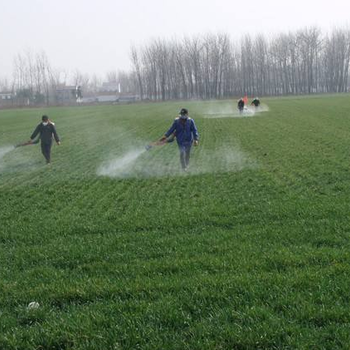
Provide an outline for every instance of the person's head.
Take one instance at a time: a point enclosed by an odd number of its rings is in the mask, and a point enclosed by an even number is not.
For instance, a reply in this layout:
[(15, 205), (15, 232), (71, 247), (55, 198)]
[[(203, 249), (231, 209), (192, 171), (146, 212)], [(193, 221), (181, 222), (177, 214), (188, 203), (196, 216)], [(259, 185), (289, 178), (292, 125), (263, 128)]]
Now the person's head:
[(187, 119), (188, 117), (188, 110), (184, 108), (183, 107), (180, 111), (179, 115), (181, 119)]
[(43, 125), (47, 125), (49, 121), (49, 120), (48, 116), (44, 115), (42, 117), (42, 123)]

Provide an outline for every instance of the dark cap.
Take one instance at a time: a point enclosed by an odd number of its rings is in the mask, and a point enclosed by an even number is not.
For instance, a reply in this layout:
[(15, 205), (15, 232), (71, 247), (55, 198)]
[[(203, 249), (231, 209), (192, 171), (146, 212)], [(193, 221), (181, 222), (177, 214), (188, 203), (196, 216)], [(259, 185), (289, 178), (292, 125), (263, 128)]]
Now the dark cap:
[(49, 119), (47, 115), (43, 115), (42, 117), (42, 121), (48, 121), (48, 119)]
[(180, 115), (187, 115), (188, 114), (188, 110), (184, 108), (183, 107), (180, 111)]

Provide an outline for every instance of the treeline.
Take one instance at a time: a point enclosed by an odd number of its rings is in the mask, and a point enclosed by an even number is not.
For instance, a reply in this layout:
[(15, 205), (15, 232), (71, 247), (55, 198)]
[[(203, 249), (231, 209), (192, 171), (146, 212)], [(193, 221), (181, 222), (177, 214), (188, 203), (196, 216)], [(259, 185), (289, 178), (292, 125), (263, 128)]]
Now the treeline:
[[(68, 78), (68, 74), (66, 71), (57, 69), (52, 66), (45, 52), (35, 53), (29, 50), (22, 53), (18, 53), (13, 60), (13, 66), (12, 79), (0, 79), (0, 93), (8, 92), (12, 92), (11, 101), (14, 105), (46, 105), (58, 103), (60, 97), (57, 92), (61, 88), (66, 85)], [(78, 70), (71, 75), (70, 79), (72, 83), (77, 82), (85, 85), (89, 80), (88, 75), (83, 75)], [(72, 91), (72, 96), (71, 100), (76, 101)], [(0, 100), (0, 104), (6, 102)]]
[[(104, 78), (101, 78), (96, 75), (90, 75), (77, 69), (71, 73), (63, 69), (58, 69), (52, 66), (45, 52), (35, 53), (29, 50), (16, 54), (13, 60), (13, 70), (12, 79), (0, 79), (0, 107), (31, 105), (37, 106), (42, 105), (76, 104), (77, 100), (77, 86), (81, 90), (84, 96), (94, 96), (98, 95), (103, 87), (103, 83), (114, 83), (115, 87), (119, 84), (123, 85), (124, 93), (135, 94), (135, 86), (132, 72), (114, 71), (107, 72)], [(104, 94), (116, 94), (116, 91), (108, 92)]]
[(188, 38), (179, 41), (158, 39), (152, 41), (142, 48), (131, 47), (131, 58), (134, 70), (134, 77), (138, 93), (143, 99), (147, 98), (153, 100), (184, 99), (207, 99), (240, 96), (244, 94), (264, 96), (271, 95), (305, 94), (347, 92), (349, 85), (350, 31), (346, 29), (335, 29), (329, 34), (323, 34), (319, 28), (305, 28), (294, 33), (280, 34), (270, 40), (261, 34), (254, 37), (248, 35), (244, 36), (238, 43), (233, 42), (228, 34), (212, 34)]
[[(68, 73), (53, 67), (44, 52), (34, 53), (27, 51), (16, 56), (13, 63), (13, 76), (11, 81), (0, 79), (0, 92), (11, 92), (11, 103), (18, 105), (32, 105), (70, 103), (75, 103), (74, 88), (80, 85), (83, 96), (93, 96), (103, 92), (136, 96), (143, 100), (198, 99), (214, 99), (238, 97), (247, 94), (251, 96), (288, 95), (347, 92), (349, 88), (350, 29), (335, 29), (329, 33), (323, 33), (319, 28), (313, 27), (289, 33), (282, 33), (271, 38), (261, 35), (254, 36), (246, 35), (238, 41), (233, 41), (228, 34), (211, 34), (189, 37), (178, 40), (155, 39), (142, 47), (131, 47), (130, 56), (133, 68), (130, 72), (118, 71), (107, 72), (104, 78), (95, 75), (83, 74), (78, 70)], [(118, 86), (118, 91), (104, 90), (106, 86)], [(0, 105), (8, 97), (1, 95)]]

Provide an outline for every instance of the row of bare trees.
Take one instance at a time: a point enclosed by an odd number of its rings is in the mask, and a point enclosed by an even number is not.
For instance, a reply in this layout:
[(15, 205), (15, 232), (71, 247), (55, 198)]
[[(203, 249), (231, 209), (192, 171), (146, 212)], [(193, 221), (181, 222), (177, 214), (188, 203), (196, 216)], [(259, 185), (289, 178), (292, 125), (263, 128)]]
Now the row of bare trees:
[(82, 87), (83, 95), (98, 93), (105, 82), (111, 83), (125, 94), (138, 95), (141, 99), (158, 100), (181, 99), (212, 99), (248, 95), (255, 96), (348, 92), (349, 88), (350, 29), (335, 29), (330, 33), (323, 33), (318, 27), (301, 29), (293, 33), (282, 33), (272, 38), (261, 35), (254, 36), (246, 35), (236, 43), (226, 34), (211, 34), (200, 36), (188, 37), (181, 40), (169, 40), (155, 39), (143, 47), (132, 47), (130, 56), (133, 67), (131, 72), (109, 71), (103, 79), (94, 75), (83, 74), (78, 70), (69, 75), (64, 71), (53, 68), (44, 52), (34, 54), (29, 51), (18, 54), (14, 59), (12, 81), (0, 79), (0, 91), (12, 91), (16, 97), (16, 104), (59, 104), (58, 89), (69, 85)]
[[(83, 90), (85, 94), (96, 94), (102, 86), (103, 80), (95, 75), (83, 74), (77, 69), (69, 75), (67, 71), (53, 68), (45, 52), (35, 53), (29, 50), (18, 54), (14, 57), (13, 64), (13, 75), (11, 81), (8, 78), (0, 79), (0, 93), (12, 93), (12, 97), (10, 105), (18, 106), (25, 105), (53, 105), (62, 103), (73, 103), (76, 101), (76, 87), (78, 86)], [(108, 72), (106, 76), (107, 81), (120, 79), (125, 81), (125, 75), (128, 75), (128, 85), (132, 80), (127, 73), (121, 72)], [(64, 102), (62, 100), (62, 90), (66, 90), (66, 94), (68, 93), (68, 97), (70, 93), (69, 89), (71, 89), (71, 95), (68, 99), (66, 95)], [(0, 99), (0, 106), (2, 101)]]
[[(123, 87), (123, 92), (131, 94), (135, 94), (135, 81), (132, 73), (121, 71), (108, 71), (103, 79), (95, 75), (84, 74), (77, 69), (69, 74), (67, 71), (53, 68), (45, 52), (35, 53), (29, 50), (15, 55), (13, 62), (13, 75), (12, 80), (6, 79), (0, 79), (0, 93), (11, 93), (13, 97), (10, 105), (16, 106), (31, 105), (50, 105), (75, 103), (77, 99), (76, 92), (76, 86), (83, 92), (83, 96), (95, 96), (100, 93), (104, 82), (113, 83), (115, 86), (119, 84)], [(117, 91), (109, 91), (105, 93), (116, 93)], [(0, 98), (0, 106), (3, 104)]]
[(185, 38), (181, 41), (167, 40), (158, 39), (141, 48), (131, 47), (131, 58), (133, 66), (133, 77), (139, 96), (154, 100), (205, 98), (206, 99), (239, 96), (246, 93), (250, 95), (277, 95), (346, 92), (349, 86), (350, 31), (345, 29), (336, 29), (329, 34), (323, 34), (319, 28), (307, 28), (294, 33), (280, 34), (269, 40), (261, 34), (254, 37), (247, 35), (242, 38), (239, 43), (234, 43), (227, 34), (210, 34), (199, 37)]
[(30, 51), (25, 51), (27, 52), (17, 54), (13, 63), (13, 79), (11, 89), (12, 91), (16, 92), (17, 104), (24, 104), (29, 101), (34, 104), (49, 104), (50, 91), (59, 84), (60, 77), (58, 72), (52, 69), (46, 54), (43, 52), (34, 54)]

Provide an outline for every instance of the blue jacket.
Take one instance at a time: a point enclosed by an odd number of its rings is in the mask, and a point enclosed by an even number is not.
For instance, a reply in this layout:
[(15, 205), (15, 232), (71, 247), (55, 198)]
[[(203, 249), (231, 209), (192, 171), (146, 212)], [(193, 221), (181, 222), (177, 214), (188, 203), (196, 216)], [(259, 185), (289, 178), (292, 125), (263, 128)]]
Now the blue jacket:
[(168, 137), (172, 134), (175, 133), (176, 138), (179, 146), (190, 146), (193, 142), (193, 140), (198, 140), (199, 136), (194, 120), (190, 118), (187, 118), (185, 122), (182, 122), (180, 118), (179, 117), (174, 120), (174, 121), (172, 125), (169, 130), (165, 133), (165, 136)]

